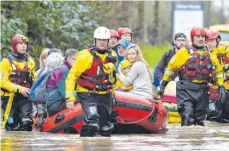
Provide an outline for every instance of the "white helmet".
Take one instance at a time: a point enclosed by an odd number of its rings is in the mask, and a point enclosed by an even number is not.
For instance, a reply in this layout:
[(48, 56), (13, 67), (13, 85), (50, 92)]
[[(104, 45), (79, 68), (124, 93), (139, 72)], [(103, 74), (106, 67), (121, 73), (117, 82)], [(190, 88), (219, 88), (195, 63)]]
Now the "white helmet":
[(104, 27), (99, 27), (95, 30), (94, 34), (94, 38), (97, 39), (110, 39), (110, 30), (108, 28)]

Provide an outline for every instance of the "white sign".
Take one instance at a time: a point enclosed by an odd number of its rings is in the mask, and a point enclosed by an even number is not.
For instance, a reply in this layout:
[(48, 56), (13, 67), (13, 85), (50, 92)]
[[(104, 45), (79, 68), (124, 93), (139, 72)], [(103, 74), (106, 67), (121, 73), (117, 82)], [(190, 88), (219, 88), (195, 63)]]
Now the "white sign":
[(185, 33), (189, 41), (190, 37), (190, 32), (191, 28), (195, 26), (202, 27), (204, 26), (204, 15), (203, 4), (199, 3), (176, 3), (174, 4), (173, 15), (173, 36), (177, 33), (181, 33), (179, 32)]

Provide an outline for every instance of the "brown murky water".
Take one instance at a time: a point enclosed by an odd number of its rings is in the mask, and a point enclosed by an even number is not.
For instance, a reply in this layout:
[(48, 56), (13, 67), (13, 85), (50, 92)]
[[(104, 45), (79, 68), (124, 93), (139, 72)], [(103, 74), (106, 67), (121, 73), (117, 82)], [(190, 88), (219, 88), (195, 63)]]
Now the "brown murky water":
[(161, 151), (198, 150), (204, 150), (219, 151), (217, 150), (228, 151), (229, 149), (229, 124), (223, 124), (207, 122), (205, 127), (194, 126), (188, 127), (182, 127), (178, 124), (174, 125), (168, 125), (168, 131), (162, 134), (146, 134), (118, 135), (114, 135), (110, 138), (101, 137), (89, 138), (80, 138), (79, 135), (67, 134), (56, 134), (36, 132), (2, 132), (1, 137), (1, 150), (4, 151), (18, 150), (25, 151), (47, 151), (45, 150), (54, 151), (117, 151), (122, 150), (137, 151), (154, 150)]

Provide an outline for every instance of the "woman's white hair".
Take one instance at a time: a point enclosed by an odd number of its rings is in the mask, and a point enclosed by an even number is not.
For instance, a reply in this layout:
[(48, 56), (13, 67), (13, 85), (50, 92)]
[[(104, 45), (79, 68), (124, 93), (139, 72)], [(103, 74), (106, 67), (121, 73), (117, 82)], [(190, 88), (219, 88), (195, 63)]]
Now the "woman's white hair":
[(49, 55), (48, 56), (46, 59), (46, 65), (49, 69), (53, 70), (59, 67), (63, 64), (64, 60), (64, 58), (60, 53), (54, 52)]

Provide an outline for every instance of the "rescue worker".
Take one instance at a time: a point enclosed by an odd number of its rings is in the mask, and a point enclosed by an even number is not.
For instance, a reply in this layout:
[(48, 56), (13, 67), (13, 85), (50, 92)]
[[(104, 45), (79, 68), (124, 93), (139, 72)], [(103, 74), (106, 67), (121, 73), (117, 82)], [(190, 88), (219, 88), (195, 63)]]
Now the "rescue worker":
[[(1, 99), (2, 101), (1, 106), (4, 111), (10, 110), (10, 114), (9, 117), (12, 117), (11, 122), (7, 122), (5, 128), (10, 131), (12, 130), (23, 131), (32, 131), (32, 122), (31, 117), (32, 103), (28, 99), (29, 92), (34, 80), (36, 80), (35, 63), (33, 59), (27, 55), (28, 49), (28, 44), (29, 42), (26, 36), (19, 34), (17, 34), (12, 37), (11, 44), (12, 42), (12, 48), (13, 52), (7, 56), (9, 57), (3, 59), (0, 66), (1, 68), (1, 76), (0, 80), (1, 84)], [(12, 96), (12, 100), (13, 100), (11, 108), (7, 108), (7, 104), (11, 102), (9, 96)], [(8, 119), (3, 119), (6, 120)]]
[(207, 45), (210, 52), (216, 54), (222, 67), (223, 67), (224, 73), (224, 84), (226, 92), (226, 98), (223, 100), (219, 100), (219, 95), (216, 89), (219, 87), (216, 85), (214, 79), (212, 82), (212, 87), (209, 91), (210, 96), (209, 109), (210, 110), (208, 114), (207, 119), (219, 122), (229, 122), (229, 76), (229, 47), (226, 47), (222, 45), (221, 46), (219, 45), (221, 38), (220, 33), (216, 30), (211, 30), (211, 29), (207, 31)]
[(118, 32), (112, 29), (110, 29), (110, 33), (111, 37), (109, 41), (109, 47), (113, 49), (116, 44), (118, 41), (119, 36)]
[[(80, 137), (92, 137), (99, 133), (103, 136), (110, 136), (113, 128), (113, 124), (111, 122), (112, 93), (115, 89), (115, 65), (117, 58), (116, 53), (112, 50), (108, 48), (109, 41), (110, 37), (110, 31), (105, 27), (98, 27), (94, 33), (94, 47), (89, 49), (85, 49), (81, 51), (77, 54), (76, 59), (67, 77), (66, 82), (66, 99), (67, 103), (66, 105), (68, 109), (73, 109), (75, 101), (79, 102), (82, 106), (85, 115), (84, 119), (84, 123), (81, 130)], [(75, 94), (75, 87), (77, 94), (77, 101)]]
[(119, 40), (123, 39), (130, 40), (128, 41), (132, 42), (132, 32), (129, 28), (125, 27), (121, 27), (118, 29), (119, 39)]
[(208, 88), (208, 83), (211, 79), (211, 75), (214, 69), (217, 86), (219, 84), (219, 92), (221, 100), (225, 99), (225, 91), (223, 83), (223, 70), (219, 63), (219, 62), (215, 54), (210, 54), (205, 46), (206, 36), (206, 32), (203, 28), (197, 27), (193, 27), (191, 30), (190, 37), (192, 41), (192, 46), (189, 48), (183, 48), (178, 51), (170, 61), (164, 74), (162, 84), (161, 82), (160, 89), (158, 95), (162, 97), (164, 95), (164, 91), (166, 86), (173, 76), (174, 72), (179, 72), (179, 81), (177, 82), (176, 89), (177, 102), (178, 106), (178, 111), (182, 118), (181, 126), (199, 125), (204, 126), (204, 122), (207, 112), (209, 99)]
[[(172, 50), (170, 50), (167, 52), (165, 52), (162, 58), (158, 64), (157, 65), (154, 71), (154, 80), (153, 85), (156, 87), (158, 87), (163, 76), (169, 61), (170, 61), (171, 58), (175, 55), (178, 50), (187, 45), (187, 39), (185, 34), (183, 33), (177, 33), (177, 35), (176, 33), (174, 37), (173, 46), (174, 46)], [(174, 80), (177, 76), (177, 73), (175, 74), (174, 75), (172, 79)]]

